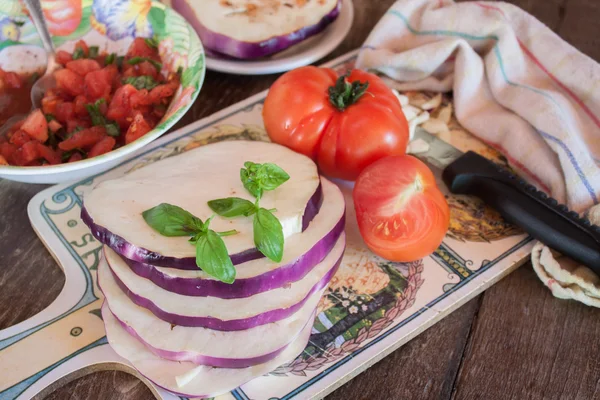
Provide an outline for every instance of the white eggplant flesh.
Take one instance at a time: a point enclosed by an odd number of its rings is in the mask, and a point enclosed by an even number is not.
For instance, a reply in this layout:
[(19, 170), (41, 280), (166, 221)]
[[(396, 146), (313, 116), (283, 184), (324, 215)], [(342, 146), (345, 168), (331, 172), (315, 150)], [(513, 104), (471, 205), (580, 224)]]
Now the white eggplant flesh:
[[(300, 278), (310, 271), (316, 264), (308, 265), (304, 261), (295, 262), (306, 254), (314, 250), (319, 252), (323, 250), (314, 248), (333, 231), (337, 229), (337, 225), (342, 221), (342, 227), (333, 239), (337, 239), (343, 230), (345, 211), (345, 201), (342, 193), (336, 185), (325, 178), (321, 177), (321, 183), (323, 203), (318, 213), (304, 231), (293, 235), (285, 240), (283, 256), (282, 261), (278, 263), (266, 258), (257, 259), (236, 265), (236, 281), (254, 278), (260, 278), (264, 280), (277, 280), (280, 287), (293, 281), (282, 277), (282, 279), (273, 277), (283, 269), (294, 270), (294, 277), (299, 272), (304, 274)], [(152, 266), (162, 277), (158, 279), (170, 280), (177, 278), (201, 280), (215, 280), (201, 269), (189, 270)], [(330, 252), (331, 245), (326, 246)]]
[[(214, 214), (207, 204), (210, 200), (229, 197), (240, 197), (251, 201), (255, 200), (243, 186), (240, 177), (240, 171), (246, 161), (276, 164), (290, 175), (290, 179), (275, 190), (265, 192), (260, 202), (262, 208), (275, 209), (274, 214), (281, 222), (285, 239), (303, 230), (303, 214), (310, 200), (317, 191), (320, 182), (316, 166), (311, 159), (277, 144), (253, 141), (226, 141), (200, 147), (177, 156), (161, 160), (134, 171), (118, 179), (102, 182), (84, 197), (82, 215), (87, 214), (85, 220), (99, 239), (112, 247), (120, 238), (126, 245), (120, 254), (134, 260), (136, 250), (144, 249), (152, 253), (158, 263), (161, 256), (177, 259), (189, 259), (194, 269), (195, 249), (188, 241), (189, 237), (164, 237), (148, 225), (142, 216), (142, 212), (164, 203), (175, 204), (203, 220)], [(239, 234), (223, 237), (230, 255), (247, 252), (255, 249), (253, 237), (253, 217), (225, 218), (217, 216), (211, 221), (210, 228), (217, 232), (235, 229)], [(104, 240), (97, 235), (101, 230), (112, 235)]]
[(101, 260), (98, 271), (98, 284), (105, 297), (109, 309), (130, 334), (134, 336), (160, 357), (176, 361), (188, 361), (197, 364), (235, 368), (250, 366), (270, 360), (282, 352), (298, 335), (316, 309), (324, 288), (313, 294), (300, 310), (284, 320), (239, 331), (226, 332), (197, 327), (175, 326), (158, 318), (148, 310), (133, 303), (120, 288), (109, 270), (105, 260)]
[(122, 258), (108, 247), (104, 246), (104, 254), (109, 268), (98, 269), (99, 276), (112, 272), (118, 284), (136, 304), (146, 307), (163, 319), (165, 314), (169, 314), (173, 316), (168, 322), (186, 326), (204, 326), (202, 325), (191, 325), (183, 321), (195, 318), (201, 321), (212, 319), (223, 321), (242, 320), (253, 318), (262, 319), (259, 315), (267, 313), (285, 315), (287, 310), (300, 308), (308, 299), (311, 294), (325, 287), (337, 269), (345, 248), (345, 234), (342, 234), (329, 254), (308, 274), (304, 278), (289, 285), (246, 298), (236, 299), (225, 299), (214, 297), (192, 297), (170, 292), (156, 285), (149, 280), (136, 275)]
[(266, 374), (301, 354), (308, 342), (312, 327), (310, 321), (294, 341), (277, 357), (265, 363), (245, 368), (217, 368), (205, 366), (199, 366), (194, 363), (164, 360), (153, 353), (126, 331), (112, 314), (106, 304), (101, 309), (109, 343), (116, 353), (131, 363), (134, 368), (142, 375), (157, 385), (175, 394), (187, 397), (211, 397), (226, 393), (253, 379)]

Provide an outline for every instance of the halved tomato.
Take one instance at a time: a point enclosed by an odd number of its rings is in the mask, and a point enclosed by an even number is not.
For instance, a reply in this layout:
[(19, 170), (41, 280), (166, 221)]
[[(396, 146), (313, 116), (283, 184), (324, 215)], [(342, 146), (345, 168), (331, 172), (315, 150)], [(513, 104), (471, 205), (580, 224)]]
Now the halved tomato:
[(441, 243), (449, 227), (450, 212), (445, 197), (437, 186), (433, 173), (423, 162), (409, 155), (382, 158), (364, 169), (356, 181), (353, 193), (354, 204), (359, 228), (364, 241), (373, 252), (386, 259), (398, 262), (408, 262), (420, 259), (432, 253)]

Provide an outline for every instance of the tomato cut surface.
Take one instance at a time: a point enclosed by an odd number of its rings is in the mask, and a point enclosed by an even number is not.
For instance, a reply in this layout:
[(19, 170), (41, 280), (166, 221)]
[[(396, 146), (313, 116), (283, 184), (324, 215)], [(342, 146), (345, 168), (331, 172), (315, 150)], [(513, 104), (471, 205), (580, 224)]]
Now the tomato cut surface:
[(398, 262), (406, 262), (418, 260), (432, 253), (441, 243), (448, 229), (450, 214), (446, 199), (437, 186), (434, 175), (424, 163), (412, 156), (405, 155), (384, 158), (367, 167), (360, 175), (354, 187), (353, 196), (359, 229), (366, 244), (373, 252), (386, 259)]

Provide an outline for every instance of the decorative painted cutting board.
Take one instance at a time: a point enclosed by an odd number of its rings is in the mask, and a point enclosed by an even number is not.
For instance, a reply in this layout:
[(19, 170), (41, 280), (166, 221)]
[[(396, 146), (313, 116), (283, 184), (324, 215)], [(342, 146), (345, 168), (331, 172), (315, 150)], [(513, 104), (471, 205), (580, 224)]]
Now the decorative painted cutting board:
[[(413, 263), (391, 263), (376, 257), (365, 248), (356, 226), (351, 197), (351, 184), (341, 182), (341, 186), (346, 195), (348, 248), (342, 264), (320, 304), (309, 344), (301, 356), (269, 374), (248, 383), (219, 399), (242, 399), (265, 400), (321, 398), (411, 339), (490, 286), (526, 260), (531, 248), (531, 239), (505, 223), (492, 211), (471, 197), (448, 196), (452, 212), (451, 228), (443, 244), (429, 257)], [(140, 376), (122, 359), (113, 352), (107, 343), (99, 310), (103, 298), (96, 286), (96, 268), (99, 261), (101, 244), (95, 240), (80, 219), (81, 198), (98, 182), (117, 177), (160, 159), (173, 156), (211, 142), (236, 139), (268, 140), (261, 123), (261, 111), (265, 93), (261, 93), (160, 139), (128, 161), (104, 174), (71, 184), (52, 187), (34, 197), (27, 208), (34, 229), (66, 274), (66, 283), (58, 298), (47, 308), (36, 316), (0, 332), (0, 399), (28, 399), (40, 392), (48, 393), (66, 382), (91, 372), (104, 369), (119, 369), (136, 375), (147, 384), (157, 398), (173, 399), (178, 397), (157, 388)], [(439, 133), (464, 150), (470, 148), (502, 162), (498, 154), (468, 136), (451, 116), (451, 105), (447, 98), (428, 101), (432, 94), (408, 93), (411, 102), (428, 102), (429, 115), (449, 121)], [(330, 63), (332, 67), (342, 70), (353, 65), (356, 53), (351, 53)]]

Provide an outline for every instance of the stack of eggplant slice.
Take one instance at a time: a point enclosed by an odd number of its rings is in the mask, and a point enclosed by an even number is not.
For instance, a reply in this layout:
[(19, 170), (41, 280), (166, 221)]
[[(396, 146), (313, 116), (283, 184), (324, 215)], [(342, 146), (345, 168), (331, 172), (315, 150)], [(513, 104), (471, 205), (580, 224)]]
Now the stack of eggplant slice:
[[(116, 352), (127, 360), (143, 375), (166, 390), (189, 397), (212, 397), (229, 391), (254, 378), (265, 374), (298, 356), (306, 346), (319, 300), (341, 262), (345, 247), (344, 220), (345, 207), (343, 195), (334, 184), (319, 176), (316, 165), (308, 158), (279, 145), (261, 142), (229, 141), (209, 145), (150, 164), (115, 180), (102, 182), (85, 196), (82, 217), (96, 238), (104, 244), (102, 261), (98, 268), (98, 283), (105, 297), (102, 313), (109, 342)], [(276, 164), (289, 174), (289, 180), (274, 190), (264, 193), (259, 205), (272, 211), (281, 223), (284, 237), (283, 259), (277, 263), (263, 256), (254, 245), (252, 218), (228, 218), (216, 216), (210, 221), (210, 228), (216, 231), (235, 230), (238, 234), (222, 237), (236, 271), (234, 283), (225, 283), (209, 275), (197, 265), (195, 249), (189, 242), (190, 237), (166, 237), (158, 233), (147, 224), (142, 215), (144, 211), (163, 203), (173, 204), (204, 220), (214, 214), (206, 203), (212, 199), (233, 196), (253, 200), (240, 181), (240, 169), (245, 161)]]

